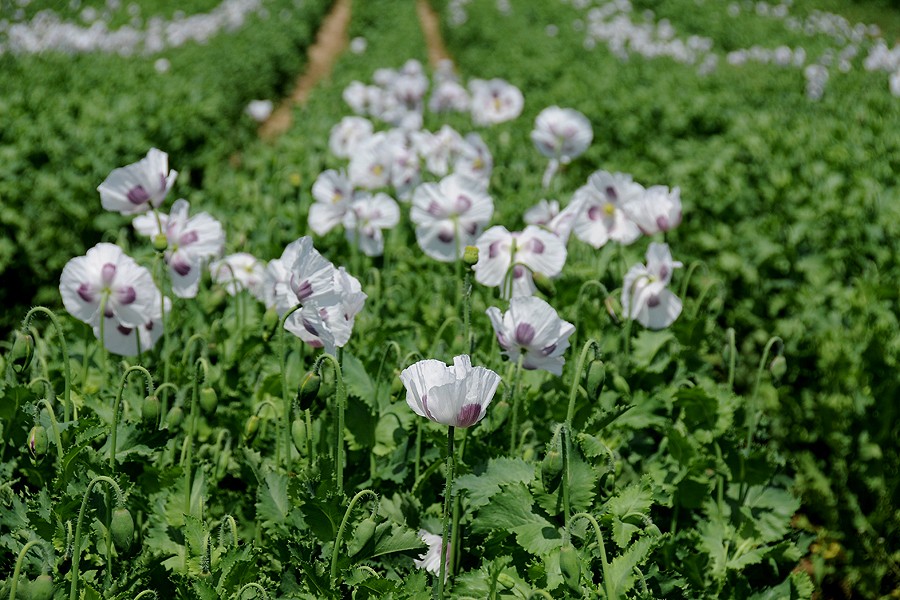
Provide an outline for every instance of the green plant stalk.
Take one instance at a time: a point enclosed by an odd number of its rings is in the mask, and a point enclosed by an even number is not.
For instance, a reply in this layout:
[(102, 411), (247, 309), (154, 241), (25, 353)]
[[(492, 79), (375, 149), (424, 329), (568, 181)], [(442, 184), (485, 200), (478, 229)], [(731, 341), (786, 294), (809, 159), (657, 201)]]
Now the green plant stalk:
[(401, 351), (399, 345), (394, 340), (388, 340), (385, 344), (385, 346), (376, 376), (375, 382), (374, 397), (376, 404), (380, 406), (379, 396), (381, 380), (381, 376), (383, 372), (384, 365), (386, 361), (389, 349), (394, 349), (397, 356), (397, 360), (399, 361), (401, 357)]
[(564, 529), (568, 532), (570, 519), (569, 478), (569, 458), (570, 448), (569, 446), (568, 423), (560, 424), (561, 449), (563, 464), (562, 477), (560, 485), (560, 490), (562, 495), (563, 509)]
[(42, 306), (37, 306), (30, 309), (23, 320), (23, 328), (27, 330), (34, 315), (40, 313), (48, 317), (53, 325), (59, 339), (59, 343), (63, 358), (64, 380), (64, 419), (66, 423), (70, 420), (72, 407), (71, 398), (71, 372), (70, 361), (67, 343), (63, 334), (61, 326), (58, 319), (54, 313), (48, 309)]
[(515, 455), (517, 447), (518, 437), (518, 415), (520, 403), (519, 385), (522, 368), (522, 364), (524, 359), (524, 354), (521, 352), (516, 363), (515, 362), (513, 377), (513, 385), (511, 389), (512, 397), (511, 418), (509, 455)]
[(110, 435), (110, 451), (109, 464), (111, 472), (115, 473), (115, 460), (117, 436), (117, 428), (122, 396), (129, 375), (134, 372), (139, 372), (143, 375), (145, 379), (148, 396), (152, 396), (154, 392), (152, 377), (147, 369), (139, 365), (135, 365), (127, 368), (122, 377), (114, 403), (113, 409), (113, 416)]
[(335, 476), (338, 494), (343, 496), (343, 463), (344, 457), (343, 446), (344, 413), (346, 401), (346, 390), (344, 385), (340, 363), (335, 357), (324, 352), (316, 361), (313, 369), (316, 375), (322, 376), (320, 372), (324, 362), (330, 362), (335, 371), (336, 383), (336, 403), (337, 425), (335, 448)]
[(441, 340), (445, 330), (451, 324), (455, 322), (460, 322), (460, 318), (456, 315), (452, 315), (447, 317), (438, 329), (431, 347), (430, 356), (437, 356), (437, 347)]
[(16, 596), (17, 587), (22, 565), (24, 561), (24, 557), (31, 548), (37, 545), (43, 545), (42, 540), (31, 540), (25, 544), (18, 554), (11, 581), (11, 584), (9, 600), (15, 600)]
[[(282, 421), (282, 442), (276, 444), (276, 465), (281, 464), (281, 450), (283, 445), (285, 453), (286, 470), (290, 473), (291, 461), (291, 423), (292, 403), (288, 389), (286, 367), (287, 346), (285, 325), (286, 321), (293, 313), (302, 308), (302, 304), (297, 304), (285, 313), (281, 318), (279, 324), (280, 348), (280, 365), (281, 369), (283, 410)], [(312, 463), (312, 457), (310, 457), (310, 466)]]
[(205, 358), (200, 357), (195, 361), (195, 370), (192, 384), (191, 405), (188, 421), (188, 432), (185, 441), (184, 450), (185, 480), (186, 484), (185, 503), (185, 514), (191, 514), (192, 472), (192, 452), (193, 438), (196, 433), (199, 415), (198, 404), (199, 393), (200, 371), (202, 368), (204, 383), (207, 379), (208, 375), (208, 364)]
[(582, 284), (579, 289), (576, 304), (576, 311), (574, 317), (575, 331), (572, 336), (571, 343), (573, 346), (577, 346), (577, 337), (580, 330), (583, 302), (584, 304), (584, 296), (586, 291), (591, 288), (598, 288), (602, 293), (604, 298), (608, 298), (610, 295), (608, 290), (605, 285), (598, 280), (589, 280)]
[(417, 420), (415, 443), (414, 479), (417, 483), (419, 481), (421, 474), (421, 465), (422, 443), (422, 425), (421, 421)]
[[(51, 429), (57, 449), (58, 458), (62, 460), (64, 456), (62, 443), (54, 410), (49, 400), (48, 396), (45, 392), (45, 396), (40, 401), (47, 411), (51, 424)], [(44, 384), (49, 391), (52, 392), (52, 387), (49, 381), (45, 378), (41, 377), (34, 380), (29, 384), (29, 387), (36, 382), (40, 382)], [(0, 429), (0, 435), (2, 435), (2, 429)]]
[(224, 538), (223, 532), (226, 524), (228, 525), (232, 536), (232, 547), (237, 547), (239, 544), (239, 540), (236, 522), (232, 515), (226, 514), (224, 517), (220, 527), (220, 545), (223, 545), (222, 541)]
[(464, 354), (472, 354), (474, 343), (474, 339), (471, 333), (471, 292), (472, 288), (471, 283), (471, 268), (465, 270), (463, 285), (463, 316)]
[[(450, 540), (456, 540), (459, 536), (459, 529), (461, 517), (461, 501), (459, 495), (455, 495), (453, 499), (453, 508)], [(461, 555), (461, 544), (455, 544), (451, 546), (451, 550), (449, 558), (450, 562), (450, 567), (449, 571), (451, 576), (455, 575), (459, 559)], [(464, 464), (465, 451), (470, 429), (465, 427), (462, 440), (459, 447), (459, 462)]]
[(268, 600), (269, 596), (263, 587), (259, 584), (254, 582), (250, 582), (241, 587), (235, 596), (235, 600), (240, 600), (246, 590), (253, 588), (257, 589), (262, 595), (265, 600)]
[[(77, 586), (79, 578), (79, 571), (80, 547), (84, 515), (90, 493), (95, 485), (102, 482), (110, 485), (115, 492), (117, 499), (119, 505), (123, 504), (122, 491), (116, 482), (108, 476), (96, 476), (87, 486), (78, 515), (73, 548), (71, 575), (70, 600), (76, 600), (77, 596)], [(108, 563), (108, 571), (111, 571), (112, 565)]]
[(356, 505), (364, 496), (369, 495), (373, 496), (376, 501), (379, 499), (377, 494), (373, 491), (369, 489), (363, 489), (353, 496), (345, 512), (338, 530), (336, 538), (333, 547), (330, 568), (330, 579), (332, 588), (337, 590), (339, 585), (338, 578), (338, 556), (346, 527), (353, 509)]
[[(445, 588), (445, 579), (447, 572), (447, 561), (449, 537), (450, 515), (451, 500), (455, 466), (455, 454), (454, 450), (455, 426), (448, 426), (448, 450), (446, 466), (447, 471), (446, 478), (442, 523), (442, 537), (441, 542), (439, 575), (437, 583), (437, 591), (435, 598), (443, 600)], [(458, 545), (457, 541), (453, 539), (453, 544)]]
[(572, 518), (573, 523), (577, 518), (585, 518), (591, 523), (597, 537), (601, 560), (603, 585), (605, 594), (605, 600), (618, 600), (618, 595), (614, 583), (609, 576), (609, 565), (605, 549), (605, 545), (601, 530), (595, 518), (589, 513), (581, 512), (576, 514)]
[(748, 450), (753, 439), (761, 417), (761, 410), (758, 405), (758, 392), (762, 377), (772, 346), (776, 343), (780, 343), (783, 349), (784, 344), (783, 340), (778, 336), (773, 336), (768, 341), (764, 348), (757, 371), (753, 390), (751, 398), (751, 415), (748, 420), (748, 431), (746, 441), (746, 446)]
[(151, 596), (155, 599), (158, 599), (158, 594), (153, 590), (143, 590), (136, 596), (135, 596), (134, 600), (139, 600), (147, 596)]
[(594, 358), (598, 358), (600, 354), (600, 345), (593, 339), (589, 339), (584, 345), (579, 356), (570, 390), (566, 421), (567, 425), (570, 429), (574, 418), (576, 399), (579, 386), (584, 374), (584, 369), (587, 358), (587, 352), (592, 349)]
[[(168, 395), (164, 393), (160, 399), (160, 412), (157, 421), (157, 429), (161, 430), (168, 411), (167, 401)], [(164, 382), (155, 389), (158, 394), (164, 390), (173, 389), (177, 394), (178, 388), (174, 383), (170, 382)]]
[(728, 364), (728, 388), (733, 391), (733, 387), (735, 374), (736, 360), (736, 349), (735, 330), (729, 327), (726, 331), (727, 346), (729, 351)]

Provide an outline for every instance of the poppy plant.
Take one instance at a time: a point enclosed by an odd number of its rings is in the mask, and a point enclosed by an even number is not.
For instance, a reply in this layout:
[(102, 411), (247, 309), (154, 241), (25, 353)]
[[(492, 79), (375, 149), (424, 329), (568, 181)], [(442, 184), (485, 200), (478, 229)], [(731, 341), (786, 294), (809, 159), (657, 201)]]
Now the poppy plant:
[(517, 296), (530, 296), (537, 290), (533, 280), (533, 273), (539, 273), (551, 277), (559, 275), (566, 261), (567, 252), (564, 243), (552, 232), (530, 224), (524, 231), (511, 233), (503, 226), (493, 226), (479, 237), (475, 245), (479, 248), (478, 261), (474, 267), (476, 281), (486, 286), (495, 287), (502, 286), (502, 295), (506, 298)]
[(645, 327), (655, 330), (666, 328), (674, 322), (682, 311), (682, 301), (666, 287), (670, 282), (674, 269), (684, 266), (680, 261), (673, 261), (668, 244), (650, 243), (646, 255), (646, 265), (638, 264), (631, 267), (624, 277), (621, 301), (624, 310), (629, 319), (636, 320)]
[(522, 358), (522, 367), (531, 370), (541, 369), (560, 376), (565, 363), (564, 354), (569, 346), (568, 338), (574, 333), (575, 327), (570, 323), (560, 318), (556, 310), (545, 301), (536, 297), (523, 296), (513, 298), (510, 302), (509, 308), (504, 314), (496, 307), (489, 307), (486, 312), (490, 319), (503, 354), (514, 362)]
[(114, 169), (97, 188), (101, 198), (101, 204), (104, 209), (126, 215), (142, 213), (160, 206), (176, 180), (177, 172), (168, 168), (168, 154), (152, 147), (143, 159), (127, 166)]
[(435, 422), (450, 426), (463, 428), (470, 427), (480, 421), (485, 415), (500, 381), (499, 375), (493, 371), (480, 366), (472, 367), (469, 355), (455, 356), (453, 366), (448, 366), (441, 361), (433, 359), (422, 360), (403, 370), (399, 376), (407, 391), (406, 402), (416, 414)]
[(451, 262), (462, 257), (463, 248), (468, 245), (472, 245), (482, 228), (490, 219), (493, 213), (493, 202), (477, 183), (472, 180), (459, 175), (451, 174), (437, 183), (424, 183), (417, 187), (412, 198), (411, 220), (416, 224), (416, 236), (419, 244), (427, 256), (443, 262)]

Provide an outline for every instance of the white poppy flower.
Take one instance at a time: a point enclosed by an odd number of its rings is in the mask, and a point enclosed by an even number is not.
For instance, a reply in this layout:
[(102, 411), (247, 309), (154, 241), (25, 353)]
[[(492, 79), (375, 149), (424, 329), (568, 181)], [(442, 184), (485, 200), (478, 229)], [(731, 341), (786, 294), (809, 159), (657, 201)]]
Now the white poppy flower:
[(281, 317), (298, 304), (307, 304), (334, 293), (334, 265), (316, 251), (309, 236), (305, 236), (287, 245), (280, 258), (271, 260), (266, 267), (266, 274), (263, 288), (265, 305), (269, 308), (274, 307)]
[[(416, 568), (423, 569), (438, 576), (440, 572), (441, 548), (443, 539), (441, 535), (432, 534), (424, 529), (418, 531), (419, 538), (428, 545), (425, 553), (420, 555), (418, 559), (414, 559), (414, 564)], [(451, 549), (451, 545), (449, 542), (446, 547), (445, 560), (445, 581), (449, 576), (449, 566)]]
[(164, 256), (169, 268), (173, 294), (183, 298), (192, 298), (197, 295), (202, 266), (208, 259), (221, 255), (226, 237), (221, 223), (206, 212), (202, 212), (190, 217), (188, 216), (190, 205), (185, 199), (179, 199), (173, 205), (169, 215), (161, 214), (156, 215), (152, 214), (140, 215), (133, 220), (133, 226), (138, 233), (153, 238), (161, 233), (167, 238), (168, 246)]
[(349, 179), (343, 171), (327, 170), (318, 176), (312, 187), (312, 195), (315, 201), (310, 207), (308, 215), (308, 223), (311, 230), (319, 236), (323, 236), (341, 223), (352, 201), (354, 192)]
[(454, 80), (447, 80), (436, 83), (428, 103), (428, 107), (431, 112), (439, 113), (446, 112), (464, 112), (469, 110), (470, 106), (470, 97), (468, 91), (458, 82)]
[(492, 125), (511, 120), (517, 117), (521, 114), (524, 104), (524, 99), (520, 90), (515, 86), (501, 79), (484, 80), (476, 79), (470, 81), (469, 88), (471, 95), (470, 109), (473, 121), (477, 125)]
[(160, 206), (176, 180), (177, 172), (168, 168), (168, 154), (152, 147), (143, 159), (125, 167), (114, 169), (97, 189), (101, 197), (101, 204), (104, 209), (126, 215), (138, 214)]
[(479, 134), (475, 133), (468, 133), (459, 146), (453, 166), (453, 172), (479, 183), (483, 190), (487, 191), (493, 166), (493, 158), (490, 151)]
[(605, 171), (598, 171), (591, 175), (587, 184), (576, 191), (572, 202), (577, 208), (577, 216), (573, 227), (576, 237), (596, 248), (600, 248), (611, 240), (627, 245), (637, 240), (641, 234), (636, 224), (627, 217), (621, 206), (630, 196), (642, 193), (644, 189), (632, 180), (630, 175), (619, 173), (611, 174)]
[(502, 353), (515, 363), (522, 356), (522, 366), (526, 369), (542, 369), (557, 375), (561, 375), (565, 360), (563, 355), (570, 345), (568, 339), (576, 329), (572, 324), (560, 318), (556, 310), (545, 301), (536, 297), (515, 297), (510, 302), (508, 310), (503, 314), (497, 307), (488, 308), (486, 312), (492, 323)]
[(343, 222), (347, 238), (350, 243), (357, 243), (366, 256), (382, 256), (384, 248), (383, 230), (393, 228), (399, 223), (400, 215), (399, 207), (394, 199), (383, 193), (378, 193), (373, 196), (368, 194), (358, 194), (345, 215)]
[(353, 148), (360, 144), (373, 135), (373, 124), (368, 119), (357, 116), (346, 116), (339, 123), (332, 127), (329, 136), (329, 148), (333, 155), (339, 158), (350, 158)]
[(416, 132), (413, 138), (416, 149), (425, 161), (426, 169), (434, 175), (442, 177), (448, 174), (451, 163), (460, 150), (463, 142), (462, 136), (451, 127), (444, 125), (438, 132), (432, 133), (425, 131)]
[(455, 356), (453, 366), (449, 367), (441, 361), (430, 359), (420, 361), (403, 370), (399, 376), (407, 391), (406, 402), (416, 414), (435, 422), (450, 426), (465, 428), (474, 425), (484, 417), (500, 381), (499, 375), (491, 370), (481, 367), (472, 367), (469, 355)]
[(677, 186), (671, 190), (665, 186), (651, 186), (642, 193), (631, 195), (621, 204), (621, 208), (629, 219), (633, 221), (644, 235), (650, 235), (660, 232), (667, 232), (681, 224), (682, 214), (682, 209), (680, 197), (680, 190)]
[(348, 167), (349, 179), (353, 186), (370, 190), (385, 187), (391, 182), (392, 153), (389, 151), (387, 135), (379, 131), (357, 147), (354, 151)]
[(273, 102), (270, 100), (254, 100), (249, 102), (244, 112), (254, 120), (261, 123), (267, 120), (272, 113), (274, 108)]
[(236, 253), (210, 263), (210, 271), (214, 282), (224, 286), (229, 295), (234, 296), (245, 289), (262, 302), (264, 298), (263, 291), (263, 283), (265, 276), (265, 268), (262, 262), (249, 253)]
[(547, 158), (554, 159), (566, 164), (581, 154), (589, 147), (593, 137), (593, 133), (590, 121), (580, 112), (574, 109), (551, 106), (541, 111), (536, 118), (534, 129), (531, 133), (531, 138), (539, 152)]
[[(104, 345), (109, 352), (122, 356), (136, 356), (140, 353), (152, 348), (163, 335), (162, 311), (158, 294), (152, 312), (154, 316), (145, 323), (136, 327), (125, 326), (114, 317), (106, 317), (102, 332)], [(92, 327), (96, 339), (101, 339), (101, 328), (98, 323)], [(168, 297), (164, 298), (166, 315), (171, 311), (171, 301)]]
[[(533, 272), (552, 277), (559, 275), (565, 263), (567, 253), (564, 243), (553, 233), (530, 224), (521, 232), (511, 233), (503, 226), (493, 226), (480, 236), (475, 244), (479, 250), (478, 261), (474, 266), (475, 278), (479, 283), (492, 287), (501, 287), (504, 297), (531, 296), (536, 289), (532, 276)], [(512, 288), (506, 288), (510, 282)], [(507, 277), (512, 278), (508, 283)]]
[(624, 280), (621, 299), (624, 312), (631, 319), (637, 321), (647, 328), (656, 330), (668, 327), (675, 321), (682, 311), (682, 301), (666, 287), (670, 283), (673, 270), (683, 266), (681, 262), (673, 261), (667, 244), (650, 243), (646, 255), (647, 265), (639, 264), (632, 266), (626, 274)]
[(336, 347), (343, 347), (349, 341), (357, 314), (362, 310), (367, 296), (362, 290), (360, 282), (342, 267), (333, 271), (331, 292), (317, 297), (307, 303), (298, 311), (291, 314), (285, 323), (285, 329), (297, 336), (313, 347), (324, 348), (327, 353), (334, 354)]
[(493, 214), (493, 201), (474, 181), (452, 173), (437, 183), (425, 183), (417, 187), (413, 194), (411, 214), (411, 219), (416, 225), (416, 235), (419, 245), (428, 256), (443, 262), (451, 262), (460, 258), (466, 245), (471, 245)]

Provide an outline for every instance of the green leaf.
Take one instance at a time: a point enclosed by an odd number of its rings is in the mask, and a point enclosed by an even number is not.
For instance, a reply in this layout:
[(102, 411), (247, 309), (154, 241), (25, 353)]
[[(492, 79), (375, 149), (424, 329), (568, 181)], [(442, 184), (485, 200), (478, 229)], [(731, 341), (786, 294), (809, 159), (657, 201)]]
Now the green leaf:
[(532, 554), (541, 556), (562, 545), (562, 537), (559, 529), (534, 511), (532, 495), (523, 483), (513, 483), (492, 497), (490, 503), (481, 509), (473, 525), (473, 530), (487, 532), (491, 530), (514, 533), (520, 546)]
[(373, 539), (375, 540), (374, 548), (368, 557), (372, 558), (383, 555), (399, 552), (419, 551), (423, 549), (427, 546), (418, 535), (418, 533), (408, 528), (394, 523), (386, 522), (378, 525)]
[(193, 588), (200, 600), (219, 600), (219, 595), (211, 585), (204, 581), (195, 579), (193, 583)]
[(636, 366), (645, 371), (652, 373), (661, 373), (672, 359), (661, 352), (664, 346), (676, 338), (669, 330), (656, 331), (644, 330), (639, 333), (632, 342), (632, 352), (631, 356)]
[(476, 509), (487, 504), (495, 494), (499, 493), (502, 485), (517, 483), (527, 484), (535, 479), (535, 466), (520, 459), (501, 457), (491, 459), (485, 472), (480, 475), (469, 474), (457, 478), (454, 483), (456, 490), (466, 490), (470, 508)]
[(265, 476), (265, 482), (258, 489), (256, 506), (258, 517), (265, 523), (279, 524), (285, 521), (291, 509), (287, 487), (288, 483), (287, 476), (270, 470)]
[(347, 352), (343, 352), (341, 360), (342, 376), (349, 393), (360, 398), (371, 408), (375, 408), (374, 386), (365, 369), (361, 361), (353, 355)]
[(649, 556), (650, 552), (657, 542), (655, 538), (645, 536), (640, 538), (622, 554), (614, 558), (608, 566), (606, 573), (616, 598), (631, 590), (636, 581), (634, 569), (642, 564)]

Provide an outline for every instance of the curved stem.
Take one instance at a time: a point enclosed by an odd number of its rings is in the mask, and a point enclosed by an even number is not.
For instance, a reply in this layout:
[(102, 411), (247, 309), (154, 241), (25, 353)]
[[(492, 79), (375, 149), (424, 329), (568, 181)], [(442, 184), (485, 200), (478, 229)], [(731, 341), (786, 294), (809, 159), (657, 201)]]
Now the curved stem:
[(44, 542), (41, 540), (31, 540), (25, 544), (18, 554), (11, 582), (11, 586), (9, 600), (15, 600), (16, 596), (18, 581), (25, 555), (33, 547), (39, 545), (43, 546)]
[(59, 339), (60, 347), (63, 355), (64, 383), (64, 422), (69, 422), (71, 413), (71, 369), (68, 348), (59, 320), (53, 312), (42, 306), (37, 306), (30, 309), (23, 320), (23, 327), (27, 330), (34, 315), (40, 313), (48, 317), (53, 325)]
[(203, 342), (203, 346), (201, 346), (201, 355), (205, 354), (204, 350), (209, 346), (205, 336), (200, 333), (195, 333), (189, 337), (189, 338), (185, 343), (181, 360), (182, 364), (188, 364), (189, 358), (193, 360), (193, 355), (189, 355), (193, 349), (195, 342)]
[(268, 600), (269, 596), (263, 587), (259, 583), (251, 582), (246, 584), (239, 590), (235, 596), (235, 600), (239, 600), (243, 595), (244, 591), (251, 588), (254, 588), (261, 592), (262, 595), (265, 600)]
[(353, 509), (358, 502), (366, 495), (371, 495), (376, 501), (380, 499), (375, 492), (369, 489), (363, 489), (356, 494), (351, 500), (345, 512), (338, 530), (336, 538), (334, 542), (331, 561), (330, 572), (332, 589), (337, 587), (337, 565), (339, 552), (346, 526)]
[(209, 366), (207, 360), (201, 357), (196, 360), (193, 380), (192, 384), (191, 403), (190, 413), (188, 419), (188, 431), (185, 439), (184, 452), (184, 462), (186, 487), (185, 500), (185, 514), (191, 514), (192, 472), (192, 452), (193, 436), (196, 434), (197, 424), (199, 416), (198, 403), (200, 376), (200, 371), (203, 370), (203, 377), (204, 383), (207, 379)]
[(782, 350), (785, 342), (778, 336), (773, 336), (768, 341), (763, 351), (757, 371), (755, 382), (751, 398), (751, 404), (752, 416), (750, 419), (746, 443), (748, 449), (753, 439), (757, 427), (759, 423), (761, 410), (759, 408), (757, 401), (757, 397), (763, 373), (771, 350), (774, 344), (779, 343)]
[(226, 524), (229, 526), (232, 536), (232, 540), (233, 542), (232, 547), (237, 547), (239, 544), (238, 532), (236, 522), (232, 515), (226, 514), (220, 526), (220, 545), (225, 545), (221, 542), (224, 538), (223, 532)]
[(581, 512), (572, 516), (572, 522), (579, 518), (585, 518), (591, 523), (597, 537), (600, 554), (603, 576), (603, 583), (606, 594), (606, 600), (616, 600), (617, 596), (615, 588), (608, 575), (609, 571), (609, 565), (605, 549), (605, 545), (601, 530), (597, 521), (590, 513), (585, 512)]
[(437, 347), (441, 340), (445, 330), (449, 325), (455, 322), (460, 322), (460, 318), (456, 315), (451, 315), (445, 319), (445, 320), (438, 329), (433, 342), (430, 353), (430, 356), (437, 356)]
[(399, 361), (401, 357), (401, 350), (398, 343), (392, 340), (388, 340), (385, 344), (385, 348), (380, 362), (375, 381), (374, 398), (376, 403), (379, 403), (379, 395), (381, 380), (380, 380), (389, 350), (393, 348)]
[(337, 415), (335, 457), (335, 475), (338, 494), (343, 496), (343, 444), (344, 412), (346, 401), (346, 391), (343, 380), (341, 366), (338, 360), (330, 354), (324, 353), (316, 361), (312, 370), (319, 376), (324, 362), (329, 361), (334, 369), (336, 380), (336, 411)]
[(153, 590), (143, 590), (136, 596), (135, 596), (134, 600), (139, 600), (147, 596), (152, 596), (153, 598), (158, 600), (158, 594)]
[(510, 446), (509, 451), (511, 455), (515, 453), (518, 439), (518, 415), (520, 402), (519, 389), (519, 384), (524, 354), (520, 353), (517, 361), (515, 364), (515, 368), (513, 376), (513, 384), (511, 388), (512, 398), (511, 417), (510, 440)]
[[(444, 596), (445, 580), (447, 572), (447, 562), (448, 554), (451, 499), (455, 465), (455, 454), (454, 450), (455, 432), (455, 426), (448, 426), (448, 452), (446, 466), (447, 470), (442, 523), (442, 534), (440, 556), (439, 578), (437, 584), (437, 598), (442, 600)], [(452, 543), (456, 544), (458, 542), (454, 539)]]
[[(162, 426), (168, 413), (168, 408), (167, 404), (168, 394), (162, 394), (160, 398), (161, 403), (157, 426), (158, 429), (162, 429)], [(173, 382), (164, 382), (155, 389), (158, 395), (164, 390), (172, 389), (177, 395), (178, 388)]]
[(42, 398), (40, 401), (47, 410), (51, 424), (51, 429), (57, 449), (58, 458), (62, 461), (64, 454), (60, 435), (56, 418), (51, 405), (46, 398)]
[(286, 367), (286, 362), (287, 346), (285, 325), (287, 320), (293, 313), (302, 308), (302, 304), (296, 304), (281, 317), (279, 324), (280, 348), (280, 362), (282, 381), (282, 398), (283, 404), (282, 427), (282, 442), (276, 445), (276, 465), (281, 464), (281, 450), (283, 446), (285, 452), (286, 470), (290, 473), (291, 461), (291, 433), (290, 435), (292, 405), (288, 390)]
[(95, 485), (99, 483), (105, 483), (111, 486), (115, 492), (117, 499), (117, 504), (123, 504), (123, 495), (121, 489), (115, 481), (109, 477), (105, 476), (98, 476), (90, 481), (84, 494), (80, 510), (79, 510), (73, 546), (70, 595), (70, 600), (76, 600), (77, 596), (77, 587), (79, 576), (80, 542), (82, 534), (83, 520), (90, 494)]
[(109, 462), (111, 472), (115, 472), (115, 460), (117, 436), (117, 427), (122, 396), (129, 375), (134, 372), (139, 372), (144, 376), (146, 384), (148, 396), (152, 396), (154, 392), (152, 377), (147, 369), (139, 365), (135, 365), (127, 368), (122, 377), (114, 403), (113, 417), (110, 436), (110, 445), (111, 443)]
[(577, 393), (583, 374), (588, 351), (593, 349), (594, 358), (598, 358), (600, 354), (600, 346), (595, 340), (589, 339), (584, 345), (580, 354), (576, 367), (572, 384), (570, 389), (569, 400), (566, 419), (566, 423), (570, 428), (574, 417)]

